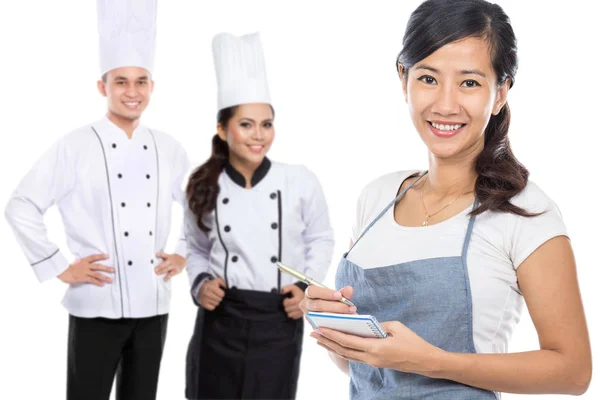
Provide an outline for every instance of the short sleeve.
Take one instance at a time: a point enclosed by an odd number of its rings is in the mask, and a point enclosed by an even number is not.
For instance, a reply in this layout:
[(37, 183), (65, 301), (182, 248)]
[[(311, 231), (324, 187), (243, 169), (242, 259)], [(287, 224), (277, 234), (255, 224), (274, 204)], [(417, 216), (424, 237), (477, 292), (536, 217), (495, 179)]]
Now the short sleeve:
[(389, 204), (395, 197), (402, 182), (418, 171), (398, 171), (384, 175), (372, 181), (363, 188), (357, 202), (355, 219), (352, 228), (352, 241), (354, 244), (369, 225)]
[(511, 235), (508, 241), (510, 245), (509, 254), (515, 270), (537, 249), (546, 242), (554, 237), (563, 236), (567, 236), (567, 230), (563, 220), (562, 215), (557, 205), (534, 184), (530, 183), (524, 191), (513, 204), (517, 205), (533, 213), (542, 213), (533, 217), (525, 217), (513, 215), (512, 229), (508, 230)]
[(355, 217), (354, 221), (352, 225), (352, 243), (356, 243), (358, 239), (364, 228), (364, 222), (365, 202), (366, 194), (367, 190), (364, 188), (358, 198), (356, 205), (356, 210)]

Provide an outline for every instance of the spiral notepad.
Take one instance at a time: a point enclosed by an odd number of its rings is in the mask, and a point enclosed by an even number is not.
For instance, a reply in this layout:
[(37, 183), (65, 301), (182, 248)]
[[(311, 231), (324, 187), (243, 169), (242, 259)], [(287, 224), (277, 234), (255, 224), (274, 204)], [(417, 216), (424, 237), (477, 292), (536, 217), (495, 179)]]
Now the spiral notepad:
[(375, 317), (369, 315), (347, 314), (324, 313), (316, 312), (308, 312), (307, 317), (314, 329), (321, 327), (332, 329), (345, 333), (367, 338), (386, 338), (387, 334), (384, 329), (380, 326)]

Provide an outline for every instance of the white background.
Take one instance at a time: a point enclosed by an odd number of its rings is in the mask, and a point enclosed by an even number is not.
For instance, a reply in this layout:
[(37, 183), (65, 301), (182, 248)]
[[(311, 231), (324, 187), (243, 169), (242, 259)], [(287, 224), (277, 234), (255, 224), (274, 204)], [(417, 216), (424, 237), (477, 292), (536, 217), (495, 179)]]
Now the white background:
[[(348, 245), (358, 192), (367, 182), (389, 171), (427, 167), (426, 150), (412, 126), (394, 67), (408, 16), (420, 1), (359, 2), (353, 1), (251, 2), (162, 0), (159, 5), (158, 40), (154, 96), (143, 123), (171, 134), (185, 145), (195, 165), (208, 157), (210, 140), (215, 131), (216, 91), (210, 43), (214, 34), (224, 31), (240, 34), (261, 30), (273, 102), (276, 109), (276, 140), (269, 157), (283, 162), (303, 163), (318, 174), (327, 196), (337, 245), (326, 283), (332, 284), (338, 258)], [(596, 50), (600, 36), (591, 1), (529, 1), (505, 0), (499, 2), (511, 18), (519, 41), (520, 69), (508, 98), (513, 114), (510, 137), (517, 157), (530, 169), (531, 177), (559, 205), (570, 233), (577, 260), (581, 287), (594, 349), (600, 344), (600, 318), (592, 306), (600, 300), (597, 228), (600, 224), (597, 192), (599, 135), (598, 110), (600, 106)], [(0, 201), (2, 208), (21, 177), (54, 141), (71, 130), (100, 118), (107, 107), (95, 88), (98, 74), (95, 0), (1, 1), (0, 6), (0, 71), (1, 172)], [(3, 262), (0, 296), (1, 317), (0, 342), (1, 399), (64, 398), (66, 377), (67, 313), (59, 304), (66, 286), (57, 280), (39, 284), (16, 242), (6, 222), (0, 222)], [(159, 386), (158, 399), (182, 399), (185, 379), (185, 355), (196, 311), (189, 297), (185, 273), (174, 280), (174, 294)], [(324, 351), (306, 336), (298, 394), (298, 399), (347, 399), (347, 378), (331, 364)], [(526, 313), (512, 340), (510, 351), (538, 349), (536, 331)], [(56, 207), (46, 217), (50, 237), (66, 251), (64, 235)], [(600, 399), (600, 383), (593, 381), (584, 399)], [(503, 399), (522, 398), (516, 395), (504, 395)], [(179, 228), (178, 213), (172, 228)]]

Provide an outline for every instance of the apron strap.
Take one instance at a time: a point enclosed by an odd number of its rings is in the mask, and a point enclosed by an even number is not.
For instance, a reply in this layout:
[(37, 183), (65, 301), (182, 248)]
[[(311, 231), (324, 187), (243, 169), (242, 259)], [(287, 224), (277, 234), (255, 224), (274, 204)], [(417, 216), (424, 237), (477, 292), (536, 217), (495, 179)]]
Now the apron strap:
[[(466, 265), (466, 260), (467, 252), (469, 247), (471, 236), (472, 236), (473, 228), (476, 216), (472, 215), (469, 220), (468, 228), (465, 236), (461, 257), (463, 261), (464, 265)], [(479, 204), (479, 202), (475, 198), (471, 212), (477, 208)]]
[(410, 189), (428, 173), (428, 171), (425, 171), (414, 181), (406, 188), (399, 193), (380, 213), (364, 230), (357, 240), (353, 244), (349, 250), (345, 253), (344, 257), (346, 257), (358, 243), (362, 238), (372, 227), (392, 206), (396, 204), (399, 199)]

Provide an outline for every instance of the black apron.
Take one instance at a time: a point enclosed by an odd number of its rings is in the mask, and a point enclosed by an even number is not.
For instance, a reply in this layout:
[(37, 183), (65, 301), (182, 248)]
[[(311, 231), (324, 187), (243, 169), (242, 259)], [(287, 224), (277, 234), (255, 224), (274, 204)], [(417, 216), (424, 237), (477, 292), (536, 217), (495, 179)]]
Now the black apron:
[(186, 371), (186, 398), (194, 399), (295, 399), (299, 371), (303, 333), (303, 319), (293, 320), (287, 317), (282, 304), (285, 296), (278, 293), (273, 293), (238, 289), (234, 287), (227, 290), (222, 302), (214, 311), (206, 311), (199, 306), (194, 332), (188, 348)]

